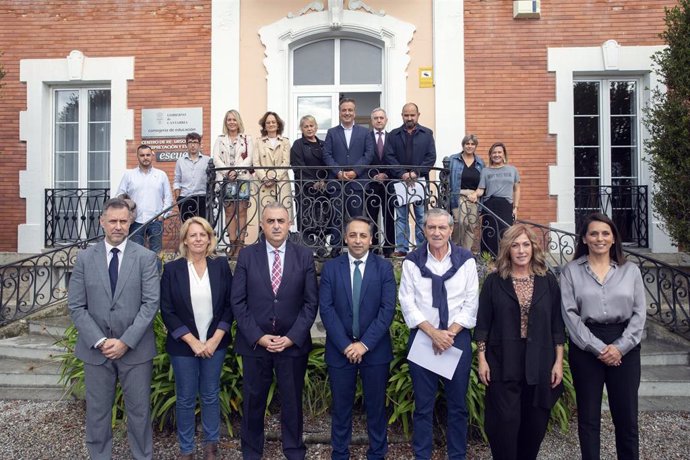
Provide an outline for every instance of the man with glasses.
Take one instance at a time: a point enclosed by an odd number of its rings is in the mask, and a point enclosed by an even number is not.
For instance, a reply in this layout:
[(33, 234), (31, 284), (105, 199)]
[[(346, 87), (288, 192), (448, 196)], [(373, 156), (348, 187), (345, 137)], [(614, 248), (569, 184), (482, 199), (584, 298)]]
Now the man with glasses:
[(201, 135), (195, 132), (190, 132), (186, 137), (187, 152), (183, 153), (178, 159), (176, 164), (173, 185), (173, 195), (179, 207), (180, 217), (182, 223), (189, 218), (195, 216), (206, 217), (206, 190), (207, 180), (206, 171), (210, 157), (201, 153)]

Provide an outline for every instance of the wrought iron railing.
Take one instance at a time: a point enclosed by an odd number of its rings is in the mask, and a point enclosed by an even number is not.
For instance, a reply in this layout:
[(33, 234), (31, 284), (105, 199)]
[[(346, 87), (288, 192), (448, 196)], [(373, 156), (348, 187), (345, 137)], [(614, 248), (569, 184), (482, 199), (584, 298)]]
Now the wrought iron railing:
[(33, 256), (25, 258), (0, 266), (0, 298), (2, 302), (0, 308), (0, 326), (16, 321), (67, 298), (67, 288), (70, 274), (76, 260), (78, 252), (90, 243), (99, 240), (101, 236), (96, 236), (88, 239)]
[[(289, 167), (255, 168), (251, 171), (223, 168), (213, 169), (212, 163), (209, 168), (209, 177), (207, 197), (207, 217), (214, 226), (219, 239), (219, 247), (234, 256), (242, 246), (255, 242), (260, 234), (258, 227), (261, 217), (262, 208), (269, 202), (278, 201), (288, 208), (293, 222), (291, 238), (300, 243), (313, 249), (316, 257), (324, 257), (341, 247), (347, 218), (355, 214), (367, 216), (377, 223), (377, 227), (374, 248), (385, 254), (392, 253), (396, 247), (394, 235), (395, 209), (401, 199), (411, 202), (423, 204), (425, 208), (436, 207), (448, 208), (449, 191), (447, 170), (431, 167), (430, 179), (420, 182), (416, 188), (397, 185), (399, 181), (390, 179), (374, 180), (368, 177), (364, 180), (340, 180), (329, 177), (327, 169), (316, 167), (303, 167), (295, 171)], [(414, 247), (415, 240), (410, 230), (404, 231), (401, 225), (398, 233), (407, 239), (403, 242)], [(380, 172), (393, 176), (391, 167), (371, 165)], [(418, 224), (412, 212), (409, 217), (409, 226)], [(395, 167), (407, 170), (417, 168), (404, 166)]]
[(45, 189), (45, 224), (44, 241), (45, 247), (53, 247), (59, 244), (70, 244), (89, 239), (103, 234), (98, 221), (104, 204), (109, 198), (110, 190), (101, 188), (93, 189), (72, 188), (68, 189)]
[(577, 229), (581, 223), (591, 212), (601, 212), (610, 216), (616, 225), (624, 242), (640, 248), (648, 248), (648, 190), (646, 185), (617, 185), (591, 186), (575, 185), (575, 220)]

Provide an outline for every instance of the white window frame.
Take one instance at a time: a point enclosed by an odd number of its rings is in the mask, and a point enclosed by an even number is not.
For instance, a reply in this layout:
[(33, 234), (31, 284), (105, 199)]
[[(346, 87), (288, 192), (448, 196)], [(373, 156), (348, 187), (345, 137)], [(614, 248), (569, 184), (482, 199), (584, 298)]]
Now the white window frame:
[(111, 95), (110, 180), (111, 193), (116, 189), (126, 169), (127, 159), (127, 140), (134, 139), (134, 111), (127, 108), (127, 81), (134, 79), (134, 57), (111, 57), (91, 58), (76, 50), (66, 57), (55, 59), (25, 59), (20, 61), (20, 81), (26, 82), (27, 110), (19, 113), (20, 140), (26, 142), (26, 169), (19, 172), (19, 196), (26, 200), (25, 222), (18, 226), (18, 242), (17, 251), (21, 253), (38, 253), (43, 249), (44, 233), (44, 189), (53, 187), (52, 107), (53, 105), (51, 88), (61, 85), (102, 85), (110, 87)]
[[(556, 221), (550, 224), (554, 227), (575, 233), (574, 190), (574, 157), (573, 153), (574, 135), (572, 118), (573, 110), (573, 81), (576, 75), (602, 75), (628, 77), (632, 75), (641, 76), (639, 95), (642, 107), (648, 102), (653, 91), (665, 89), (653, 69), (652, 55), (665, 48), (661, 46), (621, 46), (612, 39), (597, 47), (559, 47), (547, 49), (548, 71), (555, 74), (555, 100), (548, 104), (548, 120), (549, 134), (556, 135), (556, 165), (549, 166), (549, 193), (557, 197), (557, 210)], [(652, 252), (671, 253), (677, 252), (654, 211), (650, 197), (655, 191), (650, 180), (650, 171), (645, 161), (644, 140), (648, 135), (643, 124), (641, 133), (640, 154), (641, 167), (638, 172), (639, 184), (646, 184), (650, 186), (649, 208), (649, 245)]]

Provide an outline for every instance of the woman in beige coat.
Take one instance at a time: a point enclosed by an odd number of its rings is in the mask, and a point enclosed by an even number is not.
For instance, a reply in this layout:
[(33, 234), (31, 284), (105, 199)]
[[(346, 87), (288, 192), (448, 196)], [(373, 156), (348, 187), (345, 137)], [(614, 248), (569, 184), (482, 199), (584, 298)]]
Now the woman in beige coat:
[[(255, 156), (256, 176), (260, 180), (259, 209), (261, 209), (270, 202), (277, 201), (284, 205), (289, 211), (290, 220), (293, 221), (292, 200), (292, 193), (288, 175), (290, 156), (290, 143), (288, 138), (282, 136), (284, 125), (283, 120), (274, 112), (269, 111), (264, 114), (259, 121), (262, 137), (255, 142)], [(286, 168), (283, 169), (268, 169), (273, 166)]]

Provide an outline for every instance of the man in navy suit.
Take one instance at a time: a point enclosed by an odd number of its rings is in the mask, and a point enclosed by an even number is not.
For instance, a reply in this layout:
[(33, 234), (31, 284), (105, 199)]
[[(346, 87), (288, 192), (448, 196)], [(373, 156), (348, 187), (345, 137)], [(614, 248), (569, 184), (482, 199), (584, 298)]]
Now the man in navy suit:
[[(394, 251), (395, 241), (394, 213), (395, 194), (392, 184), (390, 168), (371, 168), (368, 175), (372, 180), (367, 184), (366, 194), (367, 216), (373, 220), (376, 229), (373, 235), (373, 246), (382, 248), (382, 254), (386, 257), (390, 257)], [(375, 154), (373, 163), (382, 166), (386, 166), (385, 153), (385, 146), (387, 133), (385, 129), (388, 120), (385, 110), (379, 107), (374, 109), (371, 114), (372, 130), (369, 134), (374, 143)], [(379, 213), (382, 217), (379, 225)]]
[(326, 136), (323, 154), (323, 161), (330, 168), (329, 177), (334, 180), (328, 184), (328, 192), (333, 198), (334, 215), (333, 224), (334, 228), (331, 244), (338, 253), (342, 243), (341, 238), (342, 227), (346, 219), (345, 211), (348, 217), (362, 215), (364, 208), (364, 190), (368, 181), (368, 166), (374, 162), (374, 147), (373, 138), (369, 136), (368, 129), (355, 124), (355, 100), (348, 98), (342, 98), (339, 104), (339, 125), (329, 129)]
[(307, 451), (302, 438), (303, 428), (302, 397), (304, 381), (311, 344), (310, 329), (315, 319), (318, 299), (314, 262), (311, 250), (287, 241), (290, 222), (287, 209), (281, 203), (273, 202), (263, 208), (261, 222), (264, 238), (240, 251), (232, 284), (231, 301), (238, 328), (234, 350), (243, 357), (243, 415), (241, 425), (241, 446), (243, 459), (262, 459), (264, 443), (264, 417), (269, 389), (275, 372), (281, 403), (281, 424), (283, 453), (288, 460), (303, 460)]
[(357, 373), (359, 372), (362, 382), (369, 440), (367, 459), (384, 459), (387, 451), (387, 420), (385, 406), (386, 389), (392, 352), (389, 330), (395, 311), (396, 285), (391, 262), (369, 252), (374, 227), (372, 221), (365, 217), (353, 217), (347, 225), (345, 237), (348, 253), (326, 262), (321, 273), (320, 296), (320, 315), (327, 333), (325, 359), (328, 368), (332, 397), (332, 459), (348, 459), (352, 427), (352, 408), (354, 403)]

